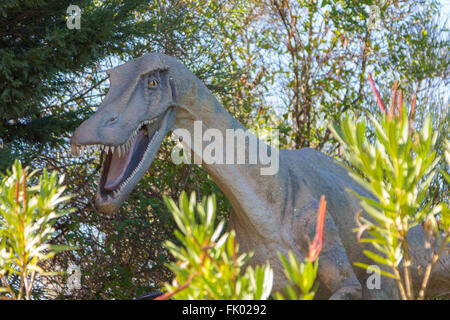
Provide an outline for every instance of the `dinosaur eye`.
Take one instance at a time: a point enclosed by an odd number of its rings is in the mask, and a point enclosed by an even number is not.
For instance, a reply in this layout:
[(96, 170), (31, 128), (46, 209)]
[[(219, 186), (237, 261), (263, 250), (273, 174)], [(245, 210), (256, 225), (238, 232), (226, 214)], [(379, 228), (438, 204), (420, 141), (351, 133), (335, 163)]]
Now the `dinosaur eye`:
[(154, 88), (158, 85), (158, 81), (154, 79), (150, 80), (149, 80), (148, 84), (148, 88)]

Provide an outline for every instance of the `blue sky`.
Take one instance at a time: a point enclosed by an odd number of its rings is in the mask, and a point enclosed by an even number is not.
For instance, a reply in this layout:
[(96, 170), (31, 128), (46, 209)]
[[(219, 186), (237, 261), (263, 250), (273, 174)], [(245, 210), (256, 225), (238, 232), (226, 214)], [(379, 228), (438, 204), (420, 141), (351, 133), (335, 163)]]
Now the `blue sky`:
[(442, 8), (442, 17), (445, 19), (447, 19), (447, 27), (450, 28), (450, 0), (442, 0), (440, 1), (443, 7)]

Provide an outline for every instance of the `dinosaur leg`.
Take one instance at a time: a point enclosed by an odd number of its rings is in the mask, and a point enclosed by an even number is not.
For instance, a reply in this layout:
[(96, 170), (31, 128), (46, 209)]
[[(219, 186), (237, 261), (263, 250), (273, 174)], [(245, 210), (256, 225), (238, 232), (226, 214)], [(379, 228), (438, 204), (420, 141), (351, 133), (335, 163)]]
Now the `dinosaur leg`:
[[(324, 236), (322, 249), (319, 257), (318, 278), (320, 282), (319, 289), (316, 295), (316, 299), (362, 299), (362, 291), (361, 284), (358, 280), (354, 272), (351, 264), (347, 256), (346, 252), (331, 214), (328, 212), (326, 218)], [(302, 208), (297, 209), (297, 215), (290, 220), (287, 228), (294, 237), (295, 244), (299, 250), (299, 256), (303, 256), (300, 252), (304, 253), (308, 252), (309, 244), (307, 238), (312, 239), (316, 231), (318, 201), (314, 200), (307, 201), (302, 200)]]
[(366, 272), (362, 279), (357, 278), (352, 265), (347, 255), (332, 218), (328, 215), (327, 219), (322, 253), (319, 257), (319, 266), (318, 275), (321, 282), (331, 291), (331, 295), (330, 299), (359, 299), (376, 300), (399, 299), (395, 281), (392, 279), (381, 275), (373, 270), (370, 272)]
[(326, 223), (326, 227), (322, 252), (319, 257), (318, 275), (321, 285), (325, 285), (331, 293), (331, 297), (328, 299), (339, 300), (362, 299), (362, 287), (354, 272), (336, 228), (332, 219), (328, 216)]
[(331, 291), (331, 297), (328, 299), (363, 299), (374, 300), (399, 299), (395, 281), (379, 274), (375, 274), (374, 270), (365, 274), (364, 278), (358, 280), (351, 263), (349, 260), (332, 218), (328, 215), (327, 219), (322, 253), (319, 257), (319, 264), (318, 275), (321, 282), (324, 285)]

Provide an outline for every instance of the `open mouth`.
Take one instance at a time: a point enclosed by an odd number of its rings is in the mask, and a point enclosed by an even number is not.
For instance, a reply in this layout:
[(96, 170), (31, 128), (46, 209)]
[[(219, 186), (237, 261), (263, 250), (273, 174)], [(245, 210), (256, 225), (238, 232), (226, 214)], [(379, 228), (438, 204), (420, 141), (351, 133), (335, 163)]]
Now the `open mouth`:
[(112, 195), (116, 197), (140, 169), (145, 159), (145, 155), (150, 148), (153, 138), (159, 133), (156, 129), (151, 132), (149, 130), (150, 123), (146, 121), (139, 126), (133, 133), (125, 143), (117, 147), (106, 149), (106, 154), (103, 161), (103, 167), (99, 183), (100, 196)]
[(123, 189), (133, 178), (140, 169), (144, 162), (147, 152), (151, 149), (152, 142), (159, 133), (154, 123), (158, 118), (153, 118), (155, 119), (143, 121), (129, 137), (125, 143), (117, 146), (111, 146), (98, 144), (94, 145), (80, 145), (72, 146), (74, 154), (79, 154), (80, 150), (91, 147), (95, 149), (99, 149), (104, 151), (104, 156), (102, 170), (99, 182), (99, 193), (102, 198), (107, 199), (117, 197)]

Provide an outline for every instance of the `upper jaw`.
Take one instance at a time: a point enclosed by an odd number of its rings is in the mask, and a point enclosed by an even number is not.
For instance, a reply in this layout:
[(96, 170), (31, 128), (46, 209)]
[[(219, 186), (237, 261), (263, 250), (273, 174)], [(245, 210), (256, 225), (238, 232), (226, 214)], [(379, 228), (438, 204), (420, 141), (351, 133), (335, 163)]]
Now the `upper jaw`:
[(127, 153), (131, 145), (139, 130), (145, 125), (149, 126), (153, 124), (158, 118), (158, 116), (149, 120), (145, 120), (139, 123), (134, 130), (123, 143), (119, 144), (113, 144), (91, 143), (92, 142), (84, 143), (76, 143), (79, 141), (71, 141), (71, 154), (75, 156), (79, 156), (85, 151), (89, 151), (93, 150), (94, 152), (99, 151), (105, 151), (107, 154), (110, 150), (113, 154), (117, 150), (120, 156)]

